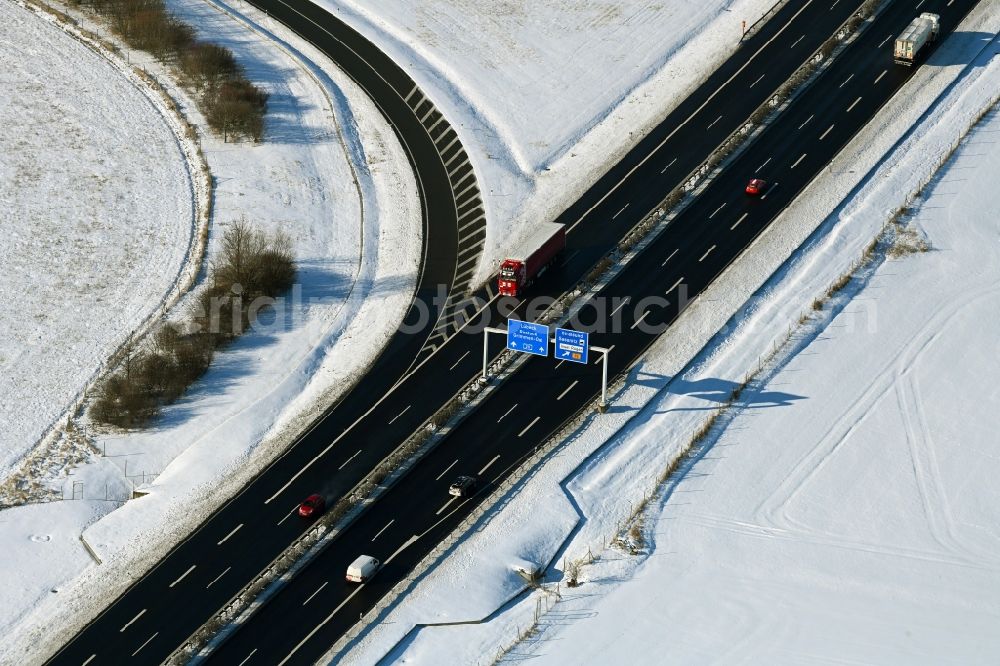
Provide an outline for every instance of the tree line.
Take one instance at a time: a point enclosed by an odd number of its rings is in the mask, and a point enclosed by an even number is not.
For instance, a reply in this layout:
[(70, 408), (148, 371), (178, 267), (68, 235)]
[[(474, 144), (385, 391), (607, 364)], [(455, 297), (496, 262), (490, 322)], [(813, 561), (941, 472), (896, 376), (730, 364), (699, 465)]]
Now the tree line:
[(196, 40), (194, 28), (169, 13), (162, 0), (70, 0), (72, 5), (90, 9), (105, 20), (113, 32), (132, 48), (149, 52), (162, 61), (176, 65), (181, 83), (198, 94), (201, 109), (210, 127), (225, 138), (249, 138), (258, 143), (263, 139), (268, 94), (250, 82), (230, 50), (218, 45)]

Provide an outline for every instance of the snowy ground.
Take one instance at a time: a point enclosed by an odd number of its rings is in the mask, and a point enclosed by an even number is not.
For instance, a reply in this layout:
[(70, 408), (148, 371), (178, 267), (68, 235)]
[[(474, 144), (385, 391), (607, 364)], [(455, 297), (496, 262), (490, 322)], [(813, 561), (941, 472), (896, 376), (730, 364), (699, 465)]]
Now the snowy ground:
[[(931, 63), (844, 152), (730, 272), (693, 305), (632, 374), (607, 415), (589, 417), (546, 464), (536, 470), (454, 546), (447, 549), (373, 628), (348, 645), (353, 662), (491, 663), (542, 613), (537, 636), (516, 645), (504, 660), (550, 663), (690, 663), (710, 660), (791, 663), (827, 661), (988, 663), (998, 650), (998, 496), (988, 480), (1000, 471), (990, 447), (999, 394), (994, 385), (1000, 362), (995, 321), (1000, 298), (998, 196), (991, 182), (1000, 162), (994, 136), (1000, 127), (997, 111), (962, 144), (956, 159), (932, 179), (937, 167), (1000, 89), (1000, 41), (946, 42)], [(624, 522), (695, 431), (760, 362), (764, 368), (736, 407), (726, 410), (694, 465), (645, 513), (647, 550), (635, 557), (607, 544), (630, 526)], [(894, 210), (923, 188), (906, 226), (931, 242), (934, 251), (887, 260), (883, 247), (841, 294), (816, 313), (810, 303), (853, 266)], [(523, 560), (554, 565), (542, 591), (516, 597), (523, 586), (511, 566)], [(1000, 11), (982, 4), (963, 25), (964, 33), (998, 34)], [(562, 563), (582, 560), (581, 588), (566, 589)], [(721, 332), (700, 352), (689, 343), (716, 329)], [(417, 624), (471, 623), (415, 629)], [(747, 294), (727, 304), (728, 292)]]
[(741, 20), (753, 23), (774, 4), (773, 0), (664, 0), (654, 3), (639, 1), (560, 0), (556, 2), (456, 0), (432, 0), (416, 3), (405, 0), (312, 0), (336, 13), (396, 59), (451, 122), (467, 149), (483, 192), (488, 221), (486, 250), (476, 278), (485, 281), (505, 253), (518, 245), (533, 223), (554, 219), (735, 49), (741, 36)]
[(110, 64), (51, 25), (7, 0), (0, 2), (0, 90), (0, 147), (0, 201), (4, 210), (0, 248), (0, 384), (0, 483), (56, 421), (123, 339), (157, 309), (181, 273), (195, 230), (193, 185), (184, 156), (167, 120), (147, 97)]
[[(12, 550), (10, 563), (33, 559), (50, 563), (0, 577), (0, 631), (5, 637), (0, 662), (38, 654), (31, 644), (41, 635), (52, 641), (84, 620), (197, 523), (208, 510), (245, 481), (287, 443), (310, 418), (357, 377), (388, 340), (409, 303), (416, 280), (422, 246), (420, 210), (412, 171), (392, 132), (368, 98), (328, 62), (265, 21), (263, 27), (230, 8), (197, 0), (170, 0), (169, 7), (215, 42), (228, 46), (244, 66), (250, 79), (270, 92), (265, 141), (262, 145), (232, 144), (203, 135), (201, 144), (217, 184), (208, 259), (227, 224), (242, 217), (266, 229), (280, 229), (292, 237), (299, 275), (291, 294), (275, 306), (276, 314), (218, 355), (208, 373), (148, 431), (124, 435), (87, 430), (100, 454), (52, 481), (68, 501), (13, 508), (0, 513), (0, 538)], [(201, 121), (186, 95), (166, 82), (161, 67), (147, 56), (130, 52), (131, 62), (158, 75), (192, 121)], [(26, 13), (25, 25), (44, 26), (52, 35), (48, 53), (81, 49), (75, 69), (88, 58), (86, 48)], [(105, 562), (96, 568), (81, 543), (81, 534)], [(136, 486), (150, 493), (142, 499), (122, 504)], [(71, 84), (47, 93), (54, 97), (77, 95)], [(26, 71), (45, 60), (20, 62)], [(154, 169), (130, 165), (138, 173), (156, 173)], [(167, 316), (176, 316), (185, 306), (184, 300)], [(100, 154), (94, 160), (117, 158), (116, 153)], [(116, 118), (119, 126), (130, 126), (132, 119)], [(94, 55), (94, 69), (108, 68)], [(150, 197), (164, 198), (151, 188)]]

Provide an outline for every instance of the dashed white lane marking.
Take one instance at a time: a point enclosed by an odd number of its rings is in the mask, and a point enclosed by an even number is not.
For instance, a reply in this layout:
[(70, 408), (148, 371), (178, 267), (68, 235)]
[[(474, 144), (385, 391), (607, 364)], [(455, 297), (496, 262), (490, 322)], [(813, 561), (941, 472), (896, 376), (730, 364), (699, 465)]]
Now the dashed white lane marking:
[(847, 109), (846, 111), (849, 112), (861, 101), (862, 97), (858, 97)]
[(666, 169), (673, 165), (677, 160), (677, 158), (675, 158), (661, 170), (661, 173), (665, 173)]
[(804, 127), (813, 119), (814, 115), (815, 114), (813, 114), (800, 125), (798, 129), (800, 130)]
[(128, 627), (139, 619), (148, 609), (143, 609), (131, 620), (127, 623), (120, 629), (120, 633), (124, 632)]
[(758, 167), (757, 172), (758, 172), (766, 166), (772, 159), (770, 156), (767, 160)]
[(723, 118), (722, 114), (720, 116), (706, 127), (706, 130), (708, 130)]
[(730, 228), (731, 231), (736, 229), (735, 228), (747, 217), (748, 217), (748, 213), (743, 213), (743, 214)]
[(467, 356), (471, 353), (470, 351), (466, 351), (449, 369), (449, 371), (454, 370), (461, 362)]
[(131, 656), (135, 656), (147, 645), (160, 633), (156, 632), (134, 651)]
[(684, 278), (680, 277), (665, 293), (665, 294), (669, 294), (675, 289), (683, 282)]
[(557, 397), (557, 401), (562, 399), (567, 393), (579, 383), (579, 380), (575, 380)]
[(184, 579), (188, 574), (195, 569), (197, 565), (193, 565), (187, 569), (182, 575), (169, 585), (170, 588), (172, 588)]
[(621, 303), (610, 313), (610, 317), (612, 317), (628, 303), (631, 297), (625, 297)]
[(881, 49), (889, 40), (893, 38), (893, 36), (889, 34), (876, 48)]
[(793, 169), (805, 158), (807, 154), (803, 153), (791, 166), (792, 170)]
[(213, 584), (223, 577), (231, 568), (232, 567), (227, 567), (226, 569), (210, 582), (207, 584), (206, 589), (210, 588)]
[(439, 480), (453, 467), (457, 464), (458, 460), (457, 458), (453, 463), (446, 468), (442, 473), (437, 476), (435, 480)]
[(854, 76), (854, 73), (852, 73), (837, 87), (841, 88), (845, 86)]
[(627, 204), (621, 208), (613, 217), (612, 219), (616, 219), (628, 206), (630, 204)]
[(413, 405), (408, 405), (404, 410), (394, 417), (387, 423), (390, 425), (393, 423), (407, 412), (412, 406)]
[(219, 541), (217, 543), (217, 547), (225, 542), (245, 525), (241, 523), (235, 527), (235, 528)]
[(636, 320), (630, 328), (630, 330), (633, 330), (642, 323), (643, 320), (649, 315), (650, 311), (648, 310), (643, 313), (641, 317)]
[(435, 515), (439, 515), (447, 509), (454, 501), (459, 498), (452, 496), (442, 507), (438, 509)]
[(248, 656), (241, 661), (238, 666), (242, 666), (247, 663), (246, 662), (250, 660), (250, 659), (258, 650), (259, 649), (255, 648), (248, 654)]
[(836, 125), (830, 124), (832, 125), (820, 135), (819, 140), (823, 140), (834, 127)]
[(342, 463), (338, 468), (338, 470), (341, 470), (349, 464), (355, 458), (361, 453), (361, 450), (359, 450), (349, 458)]
[(765, 200), (769, 194), (773, 193), (777, 188), (780, 183), (776, 182), (768, 188), (767, 192), (761, 195), (761, 200)]
[(699, 258), (699, 262), (701, 262), (718, 246), (714, 245), (713, 245)]
[(709, 219), (713, 218), (715, 215), (725, 207), (726, 203), (723, 203), (708, 216)]
[(499, 418), (497, 422), (501, 421), (504, 418), (508, 415), (516, 408), (517, 404), (516, 402), (512, 407)]
[(325, 581), (322, 585), (309, 596), (301, 605), (304, 606), (328, 585), (328, 581)]
[(374, 541), (389, 527), (393, 524), (395, 519), (391, 519), (372, 539), (372, 541)]
[(749, 88), (752, 88), (755, 84), (759, 82), (763, 79), (765, 75), (763, 73), (761, 76), (757, 78), (754, 82), (750, 84)]
[(679, 250), (680, 249), (675, 249), (667, 258), (661, 265), (661, 267), (666, 265), (667, 262), (676, 255)]
[(883, 70), (875, 80), (873, 84), (874, 85), (878, 84), (879, 81), (885, 76), (888, 71), (887, 69)]
[(804, 39), (805, 35), (801, 35), (797, 40), (791, 44), (790, 48), (793, 48), (800, 42)]
[(292, 515), (296, 513), (298, 509), (298, 504), (296, 504), (278, 523), (279, 526)]
[(523, 436), (536, 422), (540, 420), (540, 417), (536, 416), (518, 435), (519, 438)]
[(96, 654), (92, 654), (87, 660), (82, 663), (82, 666), (85, 666), (95, 659), (97, 655)]
[(491, 466), (499, 459), (500, 455), (496, 455), (493, 459), (488, 462), (480, 471), (479, 469), (478, 475), (483, 475), (489, 468)]

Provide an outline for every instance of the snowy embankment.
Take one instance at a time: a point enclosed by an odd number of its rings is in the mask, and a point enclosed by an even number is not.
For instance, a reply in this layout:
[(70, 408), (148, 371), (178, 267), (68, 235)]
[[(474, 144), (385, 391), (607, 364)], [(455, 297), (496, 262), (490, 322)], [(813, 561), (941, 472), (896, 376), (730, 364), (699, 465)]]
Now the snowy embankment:
[[(89, 425), (86, 431), (99, 451), (67, 477), (53, 479), (70, 501), (10, 509), (2, 513), (0, 539), (10, 546), (12, 567), (0, 587), (0, 628), (6, 639), (0, 651), (0, 661), (22, 661), (40, 655), (39, 639), (55, 646), (74, 631), (279, 452), (322, 407), (351, 385), (394, 333), (415, 288), (422, 246), (420, 207), (410, 166), (392, 131), (374, 105), (352, 81), (320, 55), (253, 10), (197, 0), (169, 0), (169, 9), (197, 28), (200, 36), (230, 48), (252, 82), (270, 92), (264, 144), (228, 143), (203, 134), (203, 152), (216, 180), (213, 226), (208, 245), (209, 261), (227, 225), (242, 218), (265, 230), (280, 230), (291, 236), (298, 270), (298, 284), (253, 329), (217, 355), (207, 374), (148, 431), (125, 434), (103, 433)], [(163, 67), (146, 55), (129, 52), (130, 63), (154, 73), (193, 123), (204, 126), (188, 95), (171, 84)], [(82, 536), (104, 562), (96, 567), (80, 542)], [(166, 316), (181, 317), (191, 294)], [(136, 487), (148, 495), (125, 503)], [(77, 43), (53, 30), (58, 42)]]
[[(179, 279), (196, 233), (193, 166), (187, 163), (177, 131), (156, 102), (109, 63), (55, 27), (12, 2), (0, 2), (0, 52), (4, 65), (0, 74), (0, 199), (4, 211), (0, 247), (0, 438), (0, 483), (6, 481), (19, 462), (60, 418), (117, 347), (158, 308)], [(17, 500), (17, 488), (5, 489), (8, 502)]]
[(396, 60), (446, 116), (466, 147), (481, 187), (487, 214), (487, 240), (475, 279), (481, 281), (492, 275), (500, 258), (519, 245), (534, 224), (555, 218), (612, 166), (738, 46), (744, 18), (750, 25), (774, 4), (773, 0), (666, 0), (659, 2), (483, 2), (479, 0), (432, 0), (416, 3), (405, 0), (313, 0), (353, 26)]
[[(853, 267), (892, 215), (928, 182), (959, 139), (1000, 90), (997, 9), (981, 4), (909, 84), (720, 280), (695, 302), (631, 374), (606, 416), (589, 416), (555, 455), (428, 571), (412, 591), (352, 646), (349, 658), (361, 664), (387, 659), (409, 663), (490, 663), (533, 623), (540, 610), (539, 637), (516, 645), (512, 658), (568, 663), (616, 660), (632, 663), (692, 662), (710, 657), (775, 662), (848, 657), (862, 661), (979, 661), (996, 652), (997, 542), (996, 495), (988, 481), (1000, 471), (989, 448), (999, 348), (994, 338), (1000, 293), (997, 214), (1000, 203), (989, 180), (1000, 162), (990, 134), (998, 128), (996, 114), (965, 143), (958, 158), (923, 191), (927, 199), (903, 222), (928, 238), (935, 251), (886, 261), (884, 245), (850, 285), (816, 313), (811, 303)], [(760, 363), (763, 367), (735, 407), (726, 410), (694, 465), (645, 514), (646, 555), (630, 556), (608, 543), (631, 526), (626, 521), (688, 441)], [(542, 590), (514, 597), (524, 587), (510, 566), (521, 559), (554, 566)], [(582, 562), (580, 589), (566, 588), (562, 563)], [(470, 623), (414, 629), (421, 624)]]

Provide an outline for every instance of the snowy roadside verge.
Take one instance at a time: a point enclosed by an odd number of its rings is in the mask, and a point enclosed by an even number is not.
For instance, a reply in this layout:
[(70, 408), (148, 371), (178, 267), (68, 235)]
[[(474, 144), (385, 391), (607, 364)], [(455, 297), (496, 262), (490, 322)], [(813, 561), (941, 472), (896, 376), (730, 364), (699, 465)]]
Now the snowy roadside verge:
[[(349, 647), (351, 658), (370, 664), (385, 656), (423, 663), (492, 661), (497, 652), (531, 623), (538, 599), (534, 595), (495, 614), (496, 608), (525, 587), (507, 566), (518, 560), (546, 563), (562, 554), (572, 559), (597, 551), (617, 532), (616, 527), (654, 486), (658, 476), (702, 422), (771, 348), (810, 310), (812, 300), (850, 268), (908, 192), (919, 189), (989, 99), (990, 86), (980, 86), (981, 64), (941, 66), (936, 63), (969, 62), (987, 45), (952, 40), (944, 44), (908, 88), (914, 96), (897, 95), (784, 215), (695, 303), (632, 372), (628, 386), (618, 392), (608, 416), (587, 418), (587, 422), (527, 484), (504, 497), (504, 510), (490, 513), (460, 545), (437, 560), (406, 600), (378, 616), (380, 622)], [(961, 31), (996, 34), (997, 18), (981, 6), (964, 21)], [(912, 162), (918, 152), (911, 126), (922, 119), (935, 130), (929, 142), (919, 145), (939, 158)], [(876, 189), (882, 200), (875, 209), (838, 204), (856, 189), (860, 194)], [(685, 392), (702, 394), (700, 405), (672, 412)], [(484, 625), (410, 630), (422, 624), (481, 621)], [(911, 161), (899, 165), (886, 157), (895, 150), (911, 155)], [(791, 400), (795, 397), (772, 395), (768, 399)], [(703, 350), (702, 342), (720, 332)]]
[(763, 16), (774, 4), (774, 0), (712, 0), (694, 5), (684, 0), (655, 3), (503, 3), (487, 6), (475, 0), (434, 0), (416, 5), (400, 0), (370, 3), (353, 0), (312, 0), (344, 20), (384, 50), (410, 74), (452, 124), (466, 148), (475, 171), (482, 183), (487, 219), (487, 241), (473, 282), (486, 281), (503, 255), (520, 244), (537, 221), (554, 219), (635, 145), (737, 48), (743, 19)]
[[(272, 96), (264, 145), (226, 144), (215, 138), (204, 138), (205, 153), (218, 184), (215, 200), (216, 228), (209, 240), (209, 257), (226, 223), (243, 215), (267, 229), (279, 228), (292, 235), (301, 280), (281, 305), (282, 315), (263, 323), (220, 354), (206, 376), (149, 431), (124, 435), (97, 433), (97, 446), (108, 453), (75, 470), (73, 489), (82, 482), (85, 500), (99, 515), (119, 505), (136, 485), (147, 495), (125, 504), (86, 529), (86, 537), (105, 563), (95, 567), (77, 542), (76, 561), (52, 574), (26, 577), (32, 598), (7, 608), (1, 660), (32, 661), (57, 648), (98, 611), (285, 448), (318, 413), (350, 387), (393, 334), (410, 301), (417, 278), (422, 247), (420, 206), (413, 174), (391, 128), (348, 76), (278, 27), (227, 4), (229, 15), (195, 0), (169, 2), (172, 11), (195, 18), (200, 28), (232, 49), (252, 79), (265, 85)], [(182, 91), (173, 90), (191, 119), (199, 116)], [(142, 65), (151, 71), (159, 65), (145, 58)], [(111, 484), (111, 502), (105, 501), (106, 483)]]

